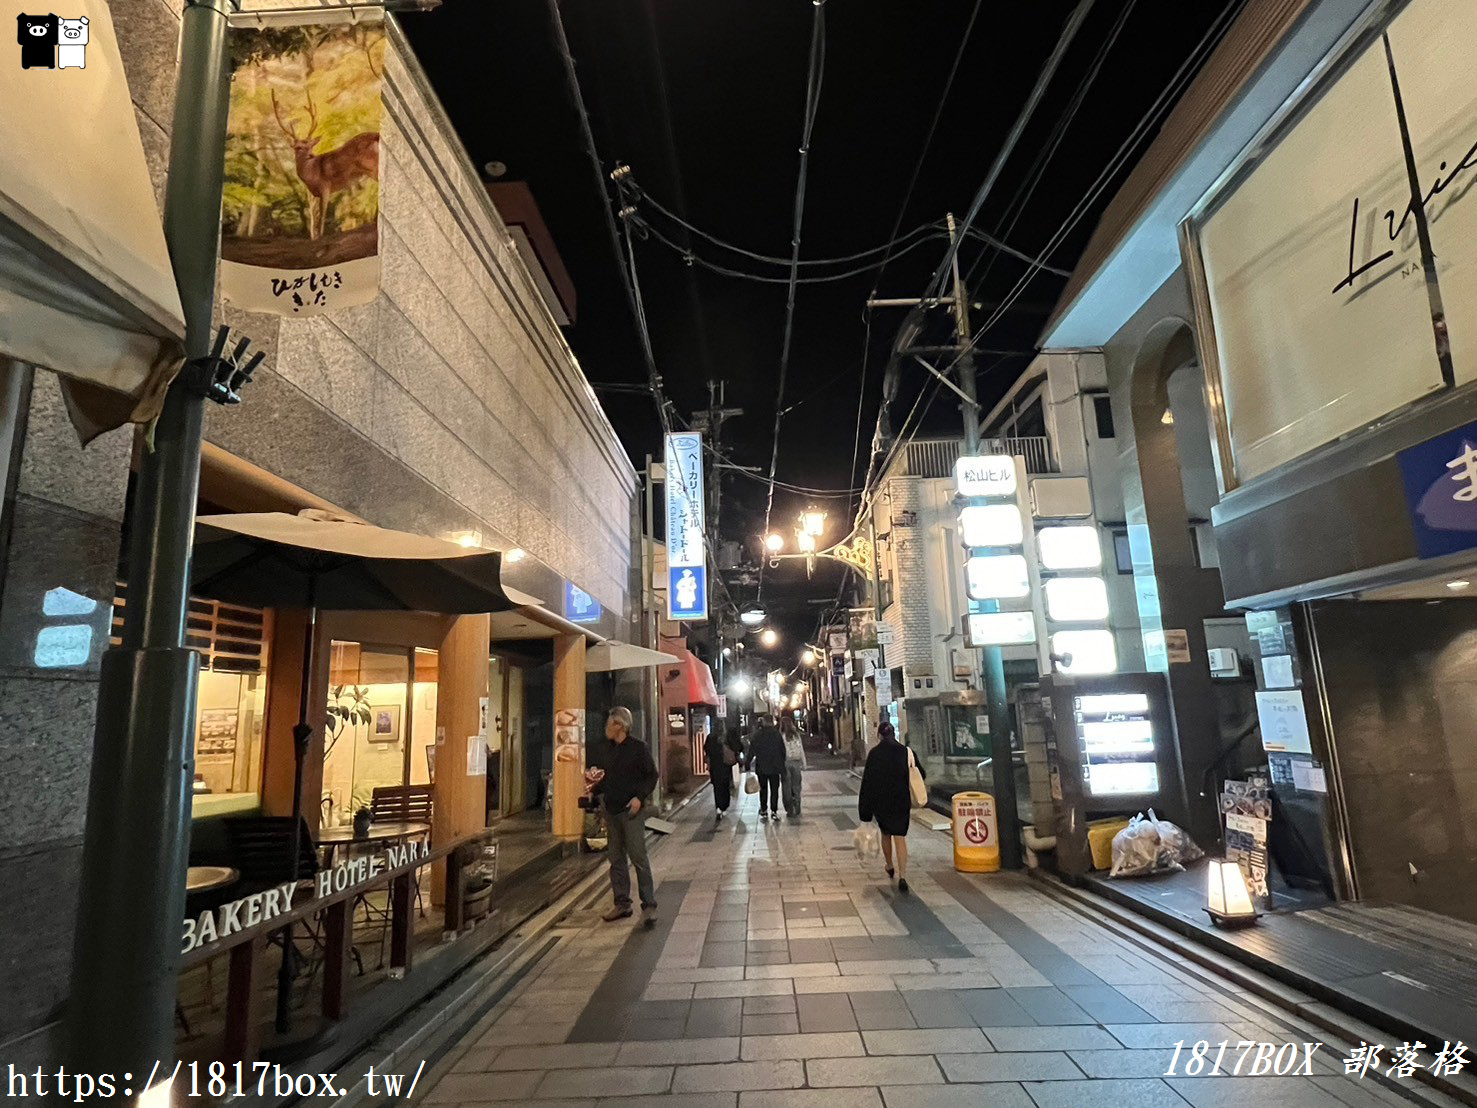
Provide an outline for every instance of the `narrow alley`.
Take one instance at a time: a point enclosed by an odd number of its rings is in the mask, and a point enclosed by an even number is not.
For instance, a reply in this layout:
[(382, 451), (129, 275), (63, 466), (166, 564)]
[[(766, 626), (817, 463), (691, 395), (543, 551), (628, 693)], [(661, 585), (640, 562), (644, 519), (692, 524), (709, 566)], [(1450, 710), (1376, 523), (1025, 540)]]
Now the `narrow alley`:
[(661, 915), (654, 928), (600, 922), (609, 891), (587, 895), (556, 930), (558, 939), (532, 972), (439, 1063), (427, 1100), (438, 1105), (528, 1100), (568, 1108), (597, 1105), (765, 1108), (990, 1106), (994, 1108), (1216, 1107), (1255, 1101), (1284, 1108), (1370, 1108), (1428, 1094), (1368, 1075), (1345, 1077), (1342, 1050), (1325, 1044), (1312, 1057), (1313, 1076), (1165, 1077), (1182, 1042), (1177, 1071), (1185, 1071), (1194, 1043), (1230, 1041), (1225, 1071), (1243, 1041), (1298, 1044), (1295, 1071), (1304, 1068), (1303, 1044), (1320, 1038), (1313, 1030), (1291, 1028), (1248, 995), (1225, 989), (1132, 943), (1060, 902), (1043, 885), (1015, 875), (966, 876), (953, 872), (947, 837), (916, 818), (911, 830), (910, 896), (888, 887), (879, 862), (861, 863), (853, 847), (856, 781), (841, 770), (810, 772), (801, 819), (761, 825), (751, 795), (715, 825), (710, 797), (692, 804), (653, 853)]

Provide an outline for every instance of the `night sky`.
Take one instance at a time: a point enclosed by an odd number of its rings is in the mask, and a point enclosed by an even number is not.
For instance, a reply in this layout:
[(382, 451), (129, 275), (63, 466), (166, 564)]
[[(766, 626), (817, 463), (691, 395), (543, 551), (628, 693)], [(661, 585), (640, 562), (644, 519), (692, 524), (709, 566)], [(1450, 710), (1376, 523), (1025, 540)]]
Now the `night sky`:
[[(567, 0), (560, 7), (605, 172), (624, 161), (649, 198), (706, 232), (759, 254), (788, 258), (814, 8), (803, 0)], [(1075, 4), (1056, 0), (827, 0), (824, 77), (810, 154), (802, 258), (852, 255), (969, 206)], [(476, 166), (496, 159), (531, 187), (578, 290), (578, 320), (566, 334), (592, 384), (645, 384), (646, 370), (596, 187), (545, 0), (449, 0), (435, 12), (403, 16), (403, 25)], [(1176, 73), (1237, 0), (1097, 0), (975, 225), (1034, 257), (1039, 255)], [(830, 508), (830, 541), (843, 537), (851, 514), (844, 491), (861, 482), (881, 394), (881, 372), (904, 311), (875, 309), (867, 343), (867, 296), (916, 297), (947, 249), (939, 238), (890, 261), (842, 281), (800, 286), (777, 471), (781, 481), (842, 492), (830, 499), (782, 490), (775, 497), (775, 528), (788, 527), (810, 499)], [(768, 284), (708, 272), (650, 236), (637, 243), (636, 260), (659, 371), (680, 418), (707, 404), (709, 380), (727, 382), (727, 403), (746, 411), (724, 427), (724, 448), (737, 463), (769, 468), (785, 310), (785, 266), (760, 263), (694, 237), (644, 202), (638, 212), (655, 230), (717, 265), (780, 279)], [(987, 408), (1024, 369), (1065, 278), (1040, 270), (982, 341), (980, 394)], [(822, 569), (810, 583), (797, 563), (770, 574), (763, 599), (779, 620), (791, 657), (838, 586), (836, 571)], [(961, 251), (979, 326), (1027, 271), (1027, 264), (971, 241)], [(660, 453), (660, 431), (650, 394), (602, 390), (602, 401), (633, 460)], [(731, 473), (724, 478), (723, 539), (754, 543), (763, 526), (765, 483)], [(1134, 157), (1044, 261), (1070, 271)], [(922, 433), (958, 434), (961, 413), (947, 391), (933, 390)], [(1033, 185), (1033, 168), (1093, 65), (1101, 66)], [(913, 405), (927, 374), (915, 364), (907, 370), (891, 415), (896, 426)], [(962, 39), (963, 57), (925, 158), (924, 143)], [(921, 157), (921, 169), (905, 211), (899, 209)], [(949, 336), (941, 317), (928, 332), (930, 340)], [(851, 468), (860, 421), (861, 456)], [(1133, 149), (1142, 152), (1156, 126)]]

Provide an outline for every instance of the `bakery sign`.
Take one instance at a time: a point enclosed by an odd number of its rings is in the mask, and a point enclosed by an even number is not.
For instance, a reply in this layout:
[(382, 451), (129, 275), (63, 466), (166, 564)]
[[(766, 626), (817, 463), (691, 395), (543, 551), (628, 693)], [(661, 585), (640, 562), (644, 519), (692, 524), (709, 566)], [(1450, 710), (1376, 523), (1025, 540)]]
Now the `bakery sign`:
[[(293, 910), (294, 894), (302, 891), (296, 882), (285, 882), (184, 920), (181, 954), (186, 954), (287, 914)], [(357, 857), (321, 871), (316, 875), (312, 899), (324, 899), (355, 891), (389, 871), (412, 864), (429, 856), (430, 848), (427, 844), (412, 841), (377, 854)]]

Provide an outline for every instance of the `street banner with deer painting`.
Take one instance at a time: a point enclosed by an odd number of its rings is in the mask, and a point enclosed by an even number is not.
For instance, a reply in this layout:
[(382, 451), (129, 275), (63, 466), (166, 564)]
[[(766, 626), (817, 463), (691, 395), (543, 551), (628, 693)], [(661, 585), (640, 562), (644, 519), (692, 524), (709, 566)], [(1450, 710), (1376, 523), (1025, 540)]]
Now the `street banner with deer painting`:
[(372, 301), (379, 286), (378, 218), (382, 79), (386, 41), (382, 20), (364, 17), (330, 24), (236, 26), (231, 36), (233, 74), (226, 151), (221, 253), (221, 285), (224, 298), (240, 308), (288, 316), (309, 316)]

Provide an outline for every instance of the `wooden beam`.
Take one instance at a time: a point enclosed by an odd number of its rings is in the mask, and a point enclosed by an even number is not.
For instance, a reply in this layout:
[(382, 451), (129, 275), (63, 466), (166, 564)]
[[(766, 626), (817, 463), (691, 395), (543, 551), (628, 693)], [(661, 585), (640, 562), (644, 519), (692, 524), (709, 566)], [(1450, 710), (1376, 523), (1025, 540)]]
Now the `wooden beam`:
[(577, 803), (584, 790), (586, 719), (586, 638), (583, 634), (568, 633), (559, 635), (554, 644), (554, 684), (555, 744), (552, 783), (553, 831), (558, 838), (577, 841), (584, 835), (584, 813)]
[[(485, 828), (487, 821), (487, 773), (473, 775), (468, 772), (468, 748), (471, 737), (480, 734), (480, 699), (488, 695), (490, 667), (490, 617), (484, 614), (459, 617), (453, 621), (439, 645), (439, 681), (437, 693), (437, 736), (444, 735), (445, 743), (437, 747), (433, 792), (433, 845)], [(433, 869), (432, 903), (444, 903), (445, 866), (439, 862)]]

